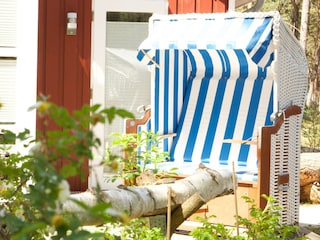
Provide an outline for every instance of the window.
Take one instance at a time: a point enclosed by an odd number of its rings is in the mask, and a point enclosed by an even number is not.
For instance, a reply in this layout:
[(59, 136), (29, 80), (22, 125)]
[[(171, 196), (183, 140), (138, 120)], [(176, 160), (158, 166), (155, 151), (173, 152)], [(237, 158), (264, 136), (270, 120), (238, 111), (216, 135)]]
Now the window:
[[(106, 21), (106, 60), (105, 93), (105, 99), (106, 107), (114, 106), (120, 108), (125, 108), (137, 116), (135, 117), (140, 117), (137, 112), (137, 108), (142, 105), (150, 105), (150, 73), (145, 65), (139, 62), (136, 57), (137, 49), (142, 41), (148, 36), (148, 19), (153, 14), (149, 13), (121, 12), (107, 12)], [(107, 134), (107, 140), (111, 132), (124, 132), (124, 121), (120, 119), (113, 122), (112, 126), (106, 126), (105, 130)]]
[(17, 22), (16, 24), (17, 15), (16, 11), (17, 7), (16, 0), (2, 0), (0, 6), (0, 102), (2, 106), (0, 109), (0, 128), (4, 128), (10, 125), (15, 123), (16, 97), (16, 61), (17, 57), (16, 52), (16, 42)]
[(15, 107), (16, 99), (16, 62), (15, 58), (0, 57), (0, 101), (1, 105), (0, 112), (0, 124), (15, 124), (15, 111), (16, 105)]

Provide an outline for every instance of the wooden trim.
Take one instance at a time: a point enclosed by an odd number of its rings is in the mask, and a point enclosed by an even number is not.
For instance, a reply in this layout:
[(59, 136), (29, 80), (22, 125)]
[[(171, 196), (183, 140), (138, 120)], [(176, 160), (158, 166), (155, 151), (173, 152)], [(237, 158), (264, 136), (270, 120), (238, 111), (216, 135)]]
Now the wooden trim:
[(213, 0), (202, 1), (198, 0), (196, 2), (196, 12), (199, 13), (212, 13), (213, 11)]
[(196, 1), (194, 0), (182, 0), (178, 1), (178, 14), (187, 13), (192, 13), (196, 11)]
[(228, 10), (228, 0), (213, 0), (213, 10), (211, 11), (216, 12), (227, 12)]
[(17, 57), (10, 57), (0, 56), (0, 60), (17, 60)]
[[(302, 111), (300, 107), (295, 105), (289, 107), (281, 113), (280, 117), (277, 119), (276, 123), (272, 126), (268, 126), (262, 127), (261, 132), (261, 144), (258, 148), (257, 152), (258, 156), (258, 192), (259, 196), (258, 197), (259, 201), (258, 206), (263, 209), (267, 203), (265, 199), (261, 197), (261, 194), (269, 195), (270, 185), (270, 160), (271, 156), (270, 152), (271, 146), (271, 135), (277, 133), (284, 122), (286, 118), (288, 118), (291, 116), (301, 114)], [(283, 180), (286, 181), (285, 177)]]
[(279, 131), (280, 128), (284, 122), (284, 120), (290, 117), (291, 116), (297, 115), (302, 113), (301, 107), (294, 105), (287, 108), (287, 109), (282, 112), (275, 125), (271, 127), (267, 127), (265, 128), (270, 128), (270, 130), (267, 130), (272, 134), (274, 134)]
[(223, 142), (226, 143), (245, 144), (253, 145), (257, 145), (257, 141), (244, 140), (234, 139), (224, 139)]
[(244, 181), (240, 180), (242, 181), (238, 181), (238, 187), (254, 188), (258, 187), (257, 186), (257, 182), (249, 181)]
[(142, 125), (146, 124), (149, 119), (150, 119), (151, 115), (151, 110), (147, 110), (143, 118), (139, 119), (126, 119), (125, 123), (126, 127), (126, 133), (137, 133), (137, 131), (138, 125)]
[(178, 6), (177, 8), (178, 4), (178, 1), (176, 0), (168, 0), (168, 13), (171, 14), (177, 14), (178, 12)]
[(284, 174), (280, 174), (278, 177), (278, 184), (281, 185), (287, 184), (289, 183), (289, 179), (290, 177), (288, 173)]

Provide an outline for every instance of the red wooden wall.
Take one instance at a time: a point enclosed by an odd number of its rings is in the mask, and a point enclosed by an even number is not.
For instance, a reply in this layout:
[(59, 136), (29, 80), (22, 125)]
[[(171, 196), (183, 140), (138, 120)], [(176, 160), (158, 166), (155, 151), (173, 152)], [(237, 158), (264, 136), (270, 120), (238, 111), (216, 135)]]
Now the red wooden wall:
[(205, 13), (222, 12), (226, 12), (228, 9), (228, 0), (168, 0), (169, 4), (169, 14), (193, 13), (195, 12), (198, 13)]
[[(39, 0), (38, 66), (38, 84), (37, 88), (38, 95), (42, 94), (50, 96), (50, 100), (60, 105), (65, 107), (71, 111), (79, 108), (84, 104), (88, 104), (90, 100), (90, 69), (91, 55), (91, 18), (92, 0)], [(196, 12), (200, 13), (221, 12), (226, 12), (228, 8), (228, 0), (169, 0), (169, 14), (186, 13)], [(73, 36), (66, 35), (67, 12), (77, 12), (77, 35)], [(87, 189), (88, 185), (88, 181), (82, 182), (79, 177), (74, 177), (68, 180), (73, 191), (83, 191)], [(38, 118), (37, 125), (37, 130), (46, 130)], [(83, 170), (88, 177), (89, 169), (87, 161), (83, 166)], [(64, 164), (64, 160), (58, 163), (58, 168)]]
[[(79, 108), (84, 104), (89, 104), (90, 96), (90, 88), (91, 34), (91, 0), (39, 0), (39, 16), (38, 49), (38, 84), (37, 88), (38, 95), (42, 94), (50, 96), (50, 100), (60, 105), (65, 107), (71, 111)], [(78, 23), (77, 34), (74, 36), (66, 35), (66, 26), (67, 12), (77, 12)], [(69, 181), (72, 191), (82, 191), (87, 189), (88, 181), (82, 182), (79, 177), (72, 177)], [(37, 130), (45, 130), (43, 125), (39, 119), (37, 119)], [(85, 163), (83, 169), (87, 177), (88, 175), (88, 163)], [(61, 161), (57, 167), (61, 166), (65, 162)]]

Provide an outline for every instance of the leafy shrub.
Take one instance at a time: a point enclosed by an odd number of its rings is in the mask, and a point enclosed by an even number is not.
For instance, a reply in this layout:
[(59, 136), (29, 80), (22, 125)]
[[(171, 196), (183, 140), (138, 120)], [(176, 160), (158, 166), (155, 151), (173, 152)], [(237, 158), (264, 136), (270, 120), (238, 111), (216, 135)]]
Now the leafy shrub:
[(316, 103), (312, 103), (311, 105), (306, 107), (304, 112), (302, 126), (302, 135), (305, 140), (306, 147), (308, 147), (314, 149), (320, 149), (320, 112), (318, 108), (319, 107)]
[(141, 219), (134, 219), (129, 222), (131, 223), (127, 225), (119, 224), (113, 224), (112, 223), (111, 228), (113, 227), (119, 230), (120, 229), (121, 231), (112, 235), (106, 233), (106, 239), (111, 240), (130, 240), (128, 239), (135, 240), (165, 240), (166, 238), (164, 237), (160, 228), (149, 228), (145, 219), (143, 218), (139, 218)]
[[(234, 228), (228, 228), (222, 224), (211, 224), (207, 218), (201, 218), (201, 222), (203, 223), (203, 226), (195, 228), (190, 234), (197, 240), (210, 240), (223, 239), (246, 240), (256, 240), (289, 239), (297, 234), (298, 230), (298, 226), (285, 225), (281, 223), (279, 210), (281, 210), (281, 207), (276, 205), (273, 197), (262, 196), (267, 199), (267, 204), (264, 210), (259, 208), (255, 205), (253, 200), (248, 197), (243, 197), (246, 201), (251, 204), (250, 211), (251, 220), (238, 216), (238, 224), (244, 228), (244, 233), (237, 235)], [(307, 239), (298, 237), (294, 239)]]
[[(93, 159), (92, 149), (100, 147), (101, 141), (95, 136), (91, 127), (101, 123), (110, 122), (117, 116), (124, 117), (134, 117), (130, 113), (124, 110), (115, 108), (101, 109), (99, 105), (85, 106), (71, 114), (64, 108), (49, 102), (44, 98), (31, 109), (36, 109), (41, 121), (47, 129), (52, 125), (56, 125), (55, 130), (39, 132), (36, 140), (31, 139), (28, 130), (17, 135), (8, 131), (4, 132), (5, 138), (24, 142), (26, 146), (30, 148), (29, 154), (23, 155), (16, 153), (0, 155), (0, 226), (0, 238), (13, 240), (36, 239), (104, 239), (105, 233), (101, 232), (90, 232), (83, 229), (81, 221), (75, 213), (69, 213), (62, 210), (63, 203), (69, 199), (70, 194), (69, 185), (66, 179), (79, 174), (84, 177), (81, 168), (84, 161)], [(74, 201), (86, 211), (88, 217), (92, 216), (106, 223), (123, 221), (126, 217), (119, 219), (108, 213), (112, 206), (98, 198), (98, 203), (94, 206), (90, 207), (81, 202)], [(57, 162), (63, 160), (65, 164), (57, 171)], [(2, 150), (8, 152), (6, 145)], [(99, 185), (96, 190), (99, 191)]]

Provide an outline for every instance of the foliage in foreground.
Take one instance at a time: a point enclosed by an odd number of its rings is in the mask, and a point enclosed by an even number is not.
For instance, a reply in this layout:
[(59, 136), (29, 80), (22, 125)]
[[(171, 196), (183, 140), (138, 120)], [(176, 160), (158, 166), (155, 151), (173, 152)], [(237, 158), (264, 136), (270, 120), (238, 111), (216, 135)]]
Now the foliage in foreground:
[[(255, 205), (253, 200), (246, 196), (242, 198), (244, 198), (247, 203), (251, 204), (250, 211), (251, 220), (238, 216), (238, 224), (245, 229), (244, 232), (238, 235), (236, 234), (235, 229), (229, 228), (222, 224), (214, 224), (210, 223), (208, 219), (204, 218), (200, 218), (203, 226), (196, 228), (189, 234), (198, 240), (216, 240), (220, 239), (249, 240), (255, 240), (292, 239), (298, 232), (298, 226), (292, 226), (281, 224), (279, 211), (281, 210), (281, 206), (277, 205), (273, 197), (262, 196), (267, 200), (267, 204), (264, 210), (259, 208)], [(294, 239), (305, 239), (307, 238), (300, 237)]]
[[(36, 141), (30, 139), (28, 130), (16, 135), (8, 131), (3, 131), (4, 143), (23, 141), (27, 148), (31, 142), (33, 146), (28, 155), (22, 155), (18, 153), (8, 154), (1, 154), (9, 150), (3, 147), (0, 151), (0, 239), (24, 240), (31, 239), (64, 239), (69, 240), (106, 239), (110, 240), (121, 239), (149, 239), (160, 240), (164, 239), (159, 228), (149, 229), (143, 220), (130, 220), (126, 214), (115, 210), (111, 206), (100, 199), (100, 187), (96, 188), (98, 199), (97, 204), (90, 207), (81, 202), (75, 202), (87, 212), (88, 218), (92, 217), (121, 230), (116, 234), (107, 228), (102, 231), (90, 231), (83, 228), (83, 224), (75, 213), (64, 212), (62, 208), (64, 201), (70, 201), (70, 192), (67, 178), (80, 174), (84, 178), (81, 168), (83, 162), (93, 159), (93, 150), (99, 148), (102, 143), (95, 136), (91, 126), (112, 121), (115, 116), (132, 117), (130, 113), (120, 109), (100, 109), (100, 105), (86, 106), (70, 115), (67, 110), (43, 99), (35, 107), (46, 128), (58, 129), (39, 133)], [(193, 230), (192, 235), (197, 239), (285, 239), (297, 232), (297, 227), (280, 224), (279, 208), (274, 204), (274, 200), (270, 196), (266, 209), (262, 210), (256, 208), (251, 199), (246, 200), (252, 204), (251, 215), (253, 222), (243, 218), (239, 218), (239, 223), (247, 228), (244, 236), (236, 236), (222, 224), (212, 225), (206, 219), (202, 219), (203, 227)], [(57, 169), (57, 165), (60, 161), (64, 161), (64, 165)], [(52, 124), (57, 126), (52, 128)]]
[[(34, 106), (42, 123), (48, 131), (38, 132), (36, 141), (31, 139), (28, 130), (17, 135), (8, 131), (3, 132), (4, 143), (22, 142), (30, 149), (29, 154), (23, 155), (18, 153), (0, 154), (0, 221), (1, 225), (0, 234), (0, 239), (16, 239), (20, 240), (29, 239), (104, 239), (104, 233), (93, 233), (83, 230), (81, 220), (73, 213), (67, 213), (62, 210), (63, 203), (71, 198), (67, 178), (80, 174), (83, 179), (87, 176), (83, 174), (81, 167), (84, 162), (93, 159), (93, 150), (99, 148), (101, 144), (100, 140), (95, 136), (91, 126), (107, 122), (111, 123), (115, 116), (126, 117), (134, 117), (125, 110), (113, 108), (101, 109), (99, 105), (89, 106), (83, 106), (81, 110), (75, 111), (71, 114), (64, 108), (42, 99)], [(123, 216), (120, 220), (110, 213), (111, 205), (98, 199), (98, 203), (94, 207), (89, 207), (80, 202), (76, 202), (87, 211), (87, 216), (97, 218), (104, 222), (114, 222), (127, 219)], [(0, 153), (9, 151), (7, 143), (0, 149)], [(57, 167), (61, 161), (65, 162), (62, 167)], [(99, 185), (96, 190), (99, 191)]]
[(135, 219), (131, 220), (129, 224), (125, 225), (117, 223), (115, 224), (110, 224), (111, 228), (120, 230), (121, 231), (116, 232), (112, 234), (106, 232), (106, 239), (109, 240), (126, 240), (130, 239), (135, 240), (163, 240), (167, 239), (163, 236), (162, 230), (159, 228), (150, 228), (148, 227), (146, 219), (142, 218), (138, 219)]

